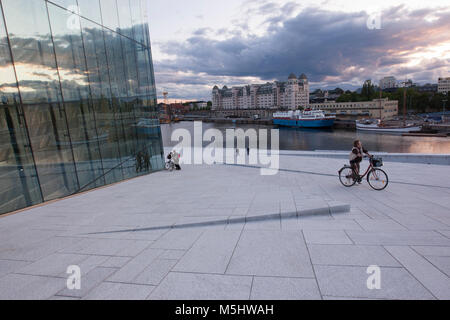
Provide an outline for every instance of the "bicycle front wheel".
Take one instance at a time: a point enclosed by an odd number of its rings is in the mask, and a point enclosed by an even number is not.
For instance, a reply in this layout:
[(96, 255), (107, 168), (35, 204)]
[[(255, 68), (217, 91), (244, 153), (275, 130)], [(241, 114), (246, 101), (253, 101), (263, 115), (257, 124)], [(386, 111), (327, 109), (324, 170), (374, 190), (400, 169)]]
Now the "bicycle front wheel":
[(356, 181), (354, 178), (354, 173), (351, 167), (343, 167), (339, 172), (339, 178), (341, 183), (346, 187), (352, 187), (354, 184), (355, 186)]
[(378, 191), (382, 191), (383, 190), (388, 186), (389, 182), (388, 176), (387, 175), (383, 170), (379, 169), (372, 169), (369, 173), (367, 177), (367, 180), (370, 186), (374, 189)]

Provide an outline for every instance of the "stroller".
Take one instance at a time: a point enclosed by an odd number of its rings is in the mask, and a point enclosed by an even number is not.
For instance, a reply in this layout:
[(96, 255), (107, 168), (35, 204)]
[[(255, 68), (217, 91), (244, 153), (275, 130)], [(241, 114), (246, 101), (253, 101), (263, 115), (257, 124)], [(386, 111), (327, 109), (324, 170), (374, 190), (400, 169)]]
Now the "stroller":
[(175, 169), (175, 163), (174, 163), (172, 158), (172, 154), (170, 153), (167, 157), (168, 160), (165, 165), (165, 169), (171, 172)]

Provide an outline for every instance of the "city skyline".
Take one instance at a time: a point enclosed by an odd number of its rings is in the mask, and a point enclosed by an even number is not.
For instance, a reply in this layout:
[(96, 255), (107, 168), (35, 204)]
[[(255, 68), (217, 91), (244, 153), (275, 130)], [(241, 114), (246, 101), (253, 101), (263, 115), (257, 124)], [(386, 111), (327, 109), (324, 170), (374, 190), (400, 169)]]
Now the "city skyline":
[[(225, 3), (198, 0), (187, 3), (157, 0), (152, 3), (159, 10), (150, 10), (149, 15), (158, 98), (161, 99), (163, 90), (168, 91), (170, 99), (181, 100), (209, 100), (211, 88), (215, 85), (237, 86), (281, 81), (293, 70), (303, 71), (310, 80), (312, 90), (319, 88), (328, 89), (338, 87), (351, 90), (360, 87), (365, 79), (372, 79), (376, 84), (383, 77), (392, 75), (399, 79), (412, 79), (419, 84), (436, 83), (439, 77), (447, 77), (450, 73), (450, 41), (446, 30), (450, 30), (450, 6), (442, 1), (419, 2), (385, 1), (363, 5), (344, 0), (315, 4), (311, 1), (247, 1), (232, 0)], [(376, 20), (378, 14), (381, 18), (379, 27)], [(375, 17), (372, 26), (369, 17)]]

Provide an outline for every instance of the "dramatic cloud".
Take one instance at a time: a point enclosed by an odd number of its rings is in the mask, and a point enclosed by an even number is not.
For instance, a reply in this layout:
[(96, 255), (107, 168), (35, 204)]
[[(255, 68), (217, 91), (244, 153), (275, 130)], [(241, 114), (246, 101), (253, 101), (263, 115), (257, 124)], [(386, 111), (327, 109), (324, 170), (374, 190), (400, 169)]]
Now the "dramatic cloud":
[[(377, 80), (386, 75), (393, 75), (400, 79), (411, 78), (415, 81), (430, 82), (437, 82), (437, 77), (450, 70), (450, 12), (448, 7), (440, 10), (425, 9), (417, 10), (409, 10), (404, 6), (397, 6), (381, 12), (381, 29), (368, 29), (367, 24), (369, 16), (366, 12), (347, 13), (343, 12), (332, 12), (316, 8), (305, 8), (292, 18), (289, 14), (299, 7), (294, 3), (288, 3), (281, 6), (273, 2), (266, 1), (257, 8), (259, 14), (264, 14), (266, 18), (262, 23), (266, 30), (261, 36), (245, 32), (245, 21), (241, 21), (239, 26), (230, 27), (227, 38), (215, 38), (210, 30), (200, 29), (184, 42), (168, 42), (159, 44), (159, 49), (172, 58), (155, 61), (158, 85), (172, 88), (180, 98), (209, 98), (212, 85), (234, 85), (260, 81), (285, 80), (292, 71), (297, 74), (306, 73), (315, 86), (333, 86), (350, 87), (359, 85), (366, 79)], [(189, 89), (182, 92), (175, 91), (179, 85)]]

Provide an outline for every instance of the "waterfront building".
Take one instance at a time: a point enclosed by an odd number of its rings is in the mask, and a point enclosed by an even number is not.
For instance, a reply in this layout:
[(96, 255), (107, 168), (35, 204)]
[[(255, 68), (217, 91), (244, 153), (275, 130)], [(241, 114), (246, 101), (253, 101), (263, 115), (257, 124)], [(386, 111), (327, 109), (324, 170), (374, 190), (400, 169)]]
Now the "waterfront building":
[(196, 105), (198, 109), (206, 109), (208, 105), (207, 102), (203, 101), (197, 101), (199, 102), (195, 102), (191, 103), (191, 106), (192, 108)]
[(448, 94), (446, 93), (450, 92), (450, 77), (446, 77), (448, 78), (439, 78), (438, 81), (438, 92), (441, 93)]
[(257, 85), (249, 85), (241, 87), (235, 87), (229, 88), (225, 86), (221, 89), (217, 86), (214, 87), (212, 93), (212, 110), (250, 109), (286, 109), (293, 110), (299, 107), (307, 107), (309, 104), (309, 81), (304, 73), (298, 78), (292, 73), (288, 78), (288, 82), (276, 82)]
[(84, 191), (162, 169), (164, 165), (162, 142), (156, 106), (156, 94), (146, 10), (147, 0), (0, 0), (0, 214)]
[(314, 103), (310, 105), (313, 109), (320, 109), (329, 114), (335, 114), (339, 118), (363, 118), (365, 117), (386, 119), (390, 119), (398, 115), (398, 101), (385, 99), (374, 99), (373, 101), (355, 102), (339, 102), (331, 101), (320, 103)]
[(387, 89), (396, 88), (398, 87), (398, 83), (395, 77), (391, 76), (389, 76), (381, 79), (379, 83), (381, 89), (383, 90)]
[(431, 84), (427, 83), (427, 84), (419, 86), (416, 87), (416, 90), (423, 93), (437, 93), (438, 91), (438, 84)]

